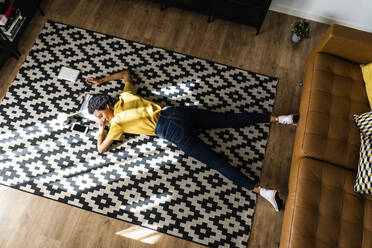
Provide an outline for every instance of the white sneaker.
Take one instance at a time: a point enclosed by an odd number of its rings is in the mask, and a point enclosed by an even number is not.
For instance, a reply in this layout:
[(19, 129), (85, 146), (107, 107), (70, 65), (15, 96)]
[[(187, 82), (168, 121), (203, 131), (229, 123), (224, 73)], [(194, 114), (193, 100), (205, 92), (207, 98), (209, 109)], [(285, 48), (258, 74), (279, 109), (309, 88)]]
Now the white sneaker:
[(283, 205), (283, 201), (279, 196), (279, 192), (278, 194), (277, 190), (269, 190), (261, 187), (259, 191), (261, 196), (271, 203), (269, 204), (271, 204), (274, 208), (276, 212), (278, 212), (282, 209)]
[(292, 115), (294, 114), (290, 115), (281, 115), (277, 117), (278, 119), (278, 123), (281, 124), (297, 124), (299, 115), (297, 114)]

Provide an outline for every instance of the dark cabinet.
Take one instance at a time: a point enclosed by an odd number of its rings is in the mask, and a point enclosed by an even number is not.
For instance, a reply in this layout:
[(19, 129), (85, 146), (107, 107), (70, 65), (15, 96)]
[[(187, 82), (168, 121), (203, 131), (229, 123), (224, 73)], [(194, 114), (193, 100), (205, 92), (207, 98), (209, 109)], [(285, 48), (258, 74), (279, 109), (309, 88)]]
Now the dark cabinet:
[(225, 19), (255, 27), (258, 35), (261, 28), (263, 22), (271, 3), (271, 0), (208, 0), (204, 1), (192, 0), (158, 0), (161, 5), (161, 9), (164, 10), (170, 7), (175, 7), (193, 11), (198, 12), (204, 14), (208, 16), (208, 22), (210, 22), (217, 18)]
[(256, 34), (258, 34), (268, 10), (272, 0), (216, 0), (211, 6), (210, 14), (210, 18), (219, 18), (226, 19), (248, 25), (256, 28)]
[(204, 14), (207, 14), (208, 4), (209, 6), (209, 0), (202, 1), (198, 0), (160, 0), (162, 11), (171, 6), (197, 12)]

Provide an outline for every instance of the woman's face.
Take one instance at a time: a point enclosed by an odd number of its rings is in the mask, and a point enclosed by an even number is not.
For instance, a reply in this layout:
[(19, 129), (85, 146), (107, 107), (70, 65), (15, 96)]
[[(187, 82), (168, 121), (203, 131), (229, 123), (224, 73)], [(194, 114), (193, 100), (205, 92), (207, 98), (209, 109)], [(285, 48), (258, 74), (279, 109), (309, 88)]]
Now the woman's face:
[(102, 125), (107, 123), (108, 124), (114, 116), (114, 114), (111, 106), (107, 104), (104, 110), (95, 110), (93, 114), (95, 116), (100, 120), (100, 122)]

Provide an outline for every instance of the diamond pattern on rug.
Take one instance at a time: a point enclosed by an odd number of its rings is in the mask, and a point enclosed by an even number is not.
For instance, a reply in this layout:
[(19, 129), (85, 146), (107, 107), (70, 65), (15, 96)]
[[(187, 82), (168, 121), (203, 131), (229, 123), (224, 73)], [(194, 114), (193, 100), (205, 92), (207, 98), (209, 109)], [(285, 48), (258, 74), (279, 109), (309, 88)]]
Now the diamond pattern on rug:
[[(70, 130), (70, 126), (62, 125), (55, 119), (60, 112), (70, 113), (78, 112), (84, 93), (104, 93), (116, 97), (124, 86), (122, 81), (114, 81), (98, 86), (90, 86), (84, 83), (84, 79), (89, 76), (98, 77), (129, 68), (134, 72), (133, 80), (139, 94), (162, 105), (191, 105), (220, 112), (229, 111), (271, 112), (275, 96), (277, 79), (170, 51), (54, 22), (48, 21), (35, 43), (1, 104), (0, 113), (0, 183), (18, 189), (172, 235), (184, 239), (213, 247), (247, 247), (256, 198), (255, 194), (234, 184), (216, 171), (186, 155), (171, 143), (156, 137), (140, 135), (125, 135), (126, 142), (118, 142), (107, 154), (98, 154), (96, 147), (97, 126), (85, 120), (79, 120), (90, 127), (86, 135), (77, 134)], [(215, 129), (200, 133), (200, 137), (217, 151), (225, 155), (233, 166), (237, 166), (249, 177), (258, 180), (262, 166), (269, 129), (268, 123), (236, 129)], [(62, 65), (80, 70), (81, 74), (75, 83), (56, 79)]]

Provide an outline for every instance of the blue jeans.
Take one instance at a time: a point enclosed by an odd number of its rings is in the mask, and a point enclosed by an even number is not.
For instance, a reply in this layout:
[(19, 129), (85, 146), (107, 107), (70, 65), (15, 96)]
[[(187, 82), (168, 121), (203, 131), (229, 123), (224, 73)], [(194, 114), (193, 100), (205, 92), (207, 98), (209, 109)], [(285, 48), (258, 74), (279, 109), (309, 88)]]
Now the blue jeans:
[(254, 188), (257, 182), (252, 180), (243, 174), (238, 168), (231, 166), (225, 158), (213, 150), (198, 137), (193, 131), (197, 129), (220, 128), (237, 128), (252, 124), (261, 123), (266, 123), (270, 122), (270, 114), (245, 113), (221, 113), (198, 109), (194, 107), (168, 107), (162, 111), (155, 129), (156, 135), (169, 141), (175, 144), (188, 155), (204, 163), (210, 167), (216, 170), (237, 184), (250, 190)]

